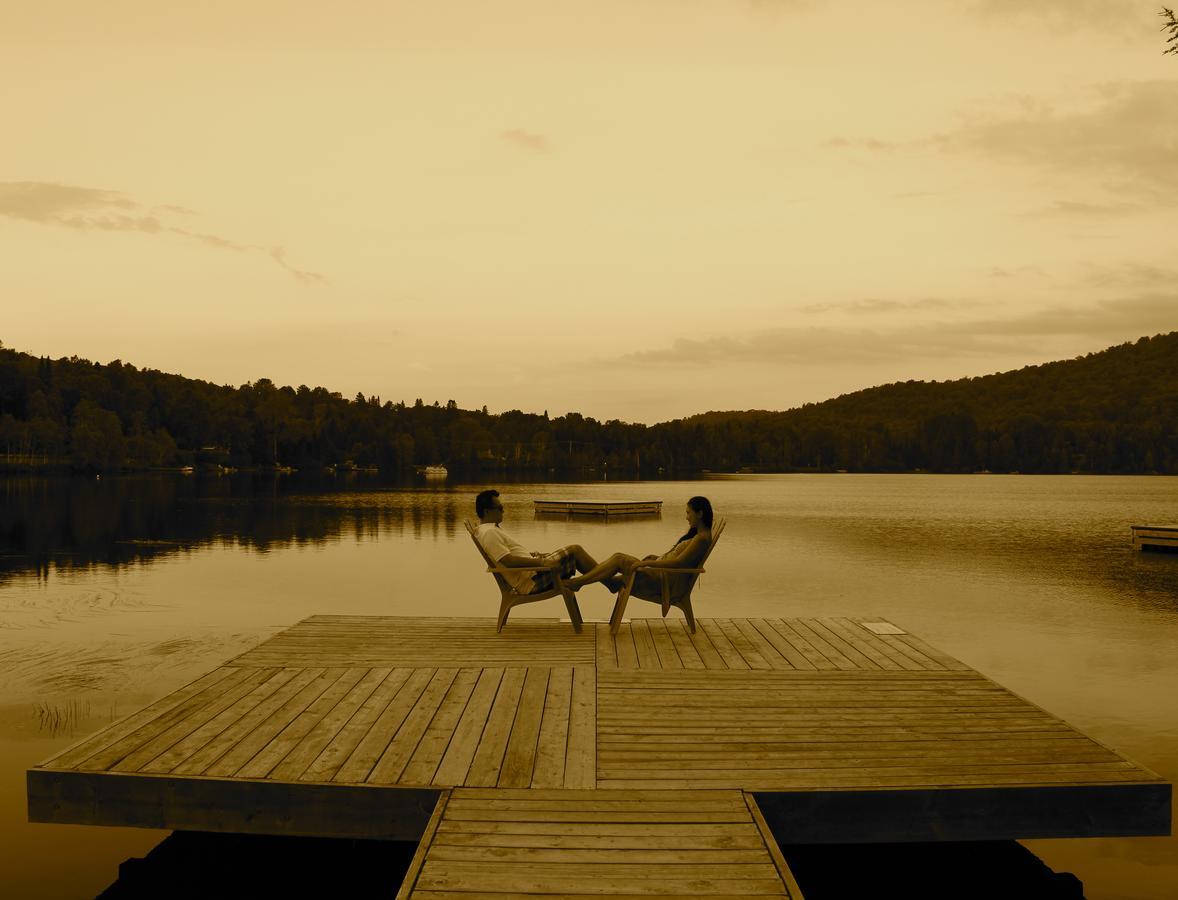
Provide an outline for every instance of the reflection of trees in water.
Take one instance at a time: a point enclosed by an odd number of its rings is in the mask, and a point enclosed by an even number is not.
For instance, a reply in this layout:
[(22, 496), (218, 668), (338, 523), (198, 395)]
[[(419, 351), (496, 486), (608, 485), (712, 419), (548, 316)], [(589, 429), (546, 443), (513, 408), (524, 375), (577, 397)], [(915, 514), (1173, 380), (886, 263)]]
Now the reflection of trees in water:
[(326, 544), (348, 538), (367, 541), (384, 533), (403, 535), (408, 527), (417, 541), (427, 535), (435, 541), (451, 538), (470, 499), (467, 495), (433, 490), (308, 490), (305, 486), (281, 484), (276, 478), (202, 479), (167, 476), (140, 476), (107, 479), (14, 477), (0, 479), (0, 580), (8, 573), (33, 573), (47, 579), (50, 567), (72, 568), (95, 564), (124, 566), (210, 545), (236, 546), (263, 553), (298, 546)]

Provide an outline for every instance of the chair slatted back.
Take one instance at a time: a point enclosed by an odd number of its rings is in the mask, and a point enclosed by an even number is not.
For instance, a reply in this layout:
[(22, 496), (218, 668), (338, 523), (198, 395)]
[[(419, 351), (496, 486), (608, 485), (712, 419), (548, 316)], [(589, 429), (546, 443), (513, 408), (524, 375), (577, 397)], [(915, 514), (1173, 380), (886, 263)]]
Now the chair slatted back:
[(486, 563), (502, 592), (507, 593), (515, 593), (514, 586), (510, 584), (501, 573), (495, 570), (498, 562), (492, 559), (479, 539), (477, 531), (477, 524), (467, 519), (464, 524), (473, 542)]
[[(663, 570), (670, 581), (670, 595), (673, 600), (678, 601), (690, 596), (700, 576), (700, 573), (675, 574), (673, 570)], [(711, 540), (699, 562), (693, 568), (704, 569), (706, 562), (719, 539), (727, 522), (722, 518), (716, 520), (713, 524)], [(643, 599), (654, 599), (645, 596), (644, 592), (633, 592), (633, 596)], [(657, 578), (658, 569), (644, 570)]]
[[(710, 555), (723, 532), (726, 525), (726, 519), (720, 518), (713, 523), (712, 532), (712, 538), (702, 557), (695, 568), (704, 569)], [(672, 595), (677, 599), (690, 595), (700, 577), (700, 573), (691, 573), (680, 591), (672, 591)]]

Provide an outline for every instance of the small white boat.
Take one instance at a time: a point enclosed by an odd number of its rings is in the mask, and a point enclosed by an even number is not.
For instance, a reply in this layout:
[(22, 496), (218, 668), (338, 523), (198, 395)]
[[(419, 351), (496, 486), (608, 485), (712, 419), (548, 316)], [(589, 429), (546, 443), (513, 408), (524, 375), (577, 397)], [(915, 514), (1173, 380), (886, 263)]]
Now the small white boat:
[(448, 469), (443, 465), (428, 465), (422, 470), (424, 475), (428, 477), (444, 477), (448, 476)]

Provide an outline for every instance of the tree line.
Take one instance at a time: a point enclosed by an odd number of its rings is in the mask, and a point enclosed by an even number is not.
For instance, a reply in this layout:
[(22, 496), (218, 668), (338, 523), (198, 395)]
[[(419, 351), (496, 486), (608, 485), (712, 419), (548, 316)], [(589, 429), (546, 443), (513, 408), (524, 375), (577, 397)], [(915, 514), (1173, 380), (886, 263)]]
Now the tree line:
[(876, 387), (786, 411), (712, 412), (649, 426), (616, 420), (600, 421), (574, 412), (558, 417), (512, 410), (497, 414), (459, 408), (455, 402), (389, 401), (360, 393), (350, 400), (323, 387), (279, 387), (266, 378), (234, 388), (114, 361), (105, 365), (74, 357), (51, 360), (0, 347), (0, 461), (8, 468), (68, 467), (75, 470), (103, 471), (173, 466), (376, 466), (389, 473), (438, 462), (458, 471), (562, 472), (594, 471), (624, 477), (721, 471), (854, 471), (1178, 473), (1178, 332), (1138, 340), (1074, 359), (987, 376), (943, 382), (910, 381)]

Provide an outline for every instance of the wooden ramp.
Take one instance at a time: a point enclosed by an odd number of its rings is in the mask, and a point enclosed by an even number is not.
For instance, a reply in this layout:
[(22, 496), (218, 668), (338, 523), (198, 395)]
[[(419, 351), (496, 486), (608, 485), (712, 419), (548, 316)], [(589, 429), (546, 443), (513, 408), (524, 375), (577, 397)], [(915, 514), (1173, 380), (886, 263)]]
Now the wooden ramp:
[(468, 882), (470, 864), (454, 846), (482, 847), (502, 862), (500, 888), (521, 872), (520, 892), (569, 894), (592, 867), (592, 883), (605, 886), (620, 861), (598, 854), (581, 861), (516, 850), (642, 851), (628, 837), (659, 839), (644, 849), (679, 853), (649, 857), (650, 878), (622, 868), (644, 890), (681, 882), (678, 867), (723, 894), (734, 879), (759, 891), (773, 881), (764, 861), (706, 861), (696, 850), (756, 850), (756, 846), (709, 844), (732, 831), (752, 841), (749, 821), (783, 842), (853, 842), (1169, 834), (1171, 786), (1157, 776), (882, 618), (702, 619), (694, 635), (677, 619), (635, 619), (612, 637), (604, 624), (580, 633), (551, 620), (515, 619), (497, 636), (493, 619), (313, 616), (139, 712), (66, 749), (27, 773), (30, 821), (198, 830), (418, 840), (427, 832), (416, 890), (448, 892)]
[(567, 897), (571, 895), (694, 897), (700, 896), (801, 898), (801, 894), (751, 795), (739, 791), (525, 790), (456, 789), (443, 794), (398, 897), (419, 900), (458, 900), (473, 893), (491, 897)]

